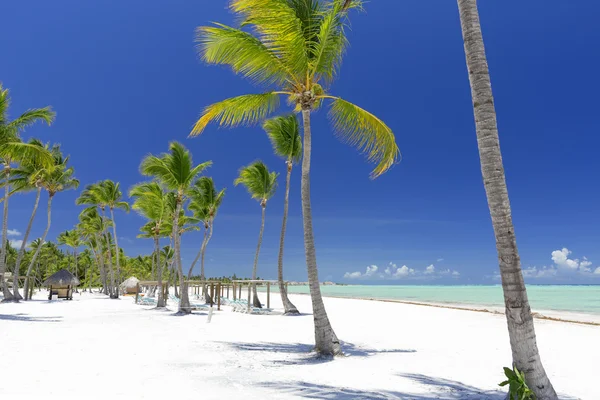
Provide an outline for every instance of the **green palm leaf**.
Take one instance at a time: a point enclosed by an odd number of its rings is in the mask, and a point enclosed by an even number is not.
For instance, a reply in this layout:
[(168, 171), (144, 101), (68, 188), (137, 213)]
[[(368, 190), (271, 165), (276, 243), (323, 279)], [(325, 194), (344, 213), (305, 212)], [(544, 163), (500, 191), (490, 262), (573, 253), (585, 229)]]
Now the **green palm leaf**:
[(252, 198), (264, 203), (274, 195), (277, 185), (277, 178), (278, 174), (274, 172), (270, 172), (265, 164), (261, 161), (256, 161), (249, 165), (240, 169), (238, 178), (233, 182), (236, 186), (241, 184), (245, 186)]
[(239, 96), (227, 99), (209, 106), (205, 108), (200, 118), (196, 123), (190, 135), (192, 137), (201, 134), (210, 122), (215, 121), (221, 126), (228, 127), (233, 127), (241, 125), (252, 125), (260, 122), (274, 112), (279, 105), (279, 97), (277, 93), (271, 92), (261, 94), (252, 94)]
[(10, 142), (0, 145), (0, 157), (6, 160), (9, 160), (17, 162), (29, 162), (38, 164), (46, 167), (50, 167), (54, 164), (54, 159), (51, 153), (46, 149), (35, 144), (25, 143), (14, 141), (16, 142)]
[(268, 120), (264, 122), (263, 127), (267, 134), (277, 155), (286, 159), (297, 163), (300, 159), (302, 154), (302, 139), (299, 130), (299, 122), (294, 114), (290, 114), (285, 116), (279, 116)]
[(381, 120), (367, 111), (353, 104), (336, 97), (331, 106), (329, 113), (336, 133), (340, 139), (359, 149), (368, 156), (369, 161), (377, 163), (377, 165), (372, 173), (372, 177), (377, 177), (389, 169), (397, 160), (399, 153), (392, 130)]

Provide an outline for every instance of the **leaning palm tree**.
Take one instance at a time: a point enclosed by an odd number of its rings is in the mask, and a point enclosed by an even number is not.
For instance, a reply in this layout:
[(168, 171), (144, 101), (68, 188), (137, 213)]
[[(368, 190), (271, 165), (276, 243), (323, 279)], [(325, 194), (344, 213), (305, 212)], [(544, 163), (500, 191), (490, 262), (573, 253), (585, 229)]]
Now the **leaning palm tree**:
[[(195, 217), (203, 223), (204, 227), (204, 238), (199, 252), (190, 267), (188, 274), (188, 279), (190, 279), (193, 269), (199, 258), (201, 259), (201, 265), (200, 280), (205, 281), (205, 255), (207, 246), (212, 236), (215, 217), (225, 195), (225, 188), (218, 192), (215, 187), (213, 179), (209, 177), (201, 177), (195, 183), (193, 188), (190, 192), (190, 201), (189, 208)], [(204, 285), (203, 291), (208, 302), (212, 302)]]
[(111, 291), (109, 289), (107, 273), (105, 267), (102, 235), (108, 228), (111, 222), (101, 216), (100, 215), (96, 207), (88, 207), (81, 212), (79, 216), (79, 221), (78, 228), (82, 233), (86, 240), (85, 244), (91, 249), (94, 254), (98, 264), (100, 277), (102, 284), (102, 288), (101, 292), (110, 295)]
[(278, 259), (278, 275), (279, 289), (284, 307), (284, 314), (288, 315), (299, 314), (299, 312), (289, 299), (287, 293), (283, 278), (283, 258), (285, 237), (289, 205), (289, 196), (291, 175), (293, 164), (298, 162), (301, 158), (302, 140), (299, 130), (299, 126), (298, 121), (295, 115), (291, 114), (286, 116), (281, 116), (265, 121), (263, 126), (272, 144), (275, 154), (285, 159), (287, 169), (283, 216)]
[(116, 270), (116, 277), (117, 281), (114, 289), (113, 298), (119, 298), (119, 290), (121, 281), (120, 258), (120, 251), (118, 241), (116, 222), (114, 214), (114, 209), (117, 208), (129, 212), (130, 208), (129, 203), (121, 200), (122, 198), (122, 193), (120, 189), (120, 184), (109, 180), (104, 180), (98, 184), (98, 194), (100, 197), (100, 203), (106, 205), (109, 209), (112, 222), (112, 226), (115, 248)]
[[(54, 119), (55, 113), (48, 107), (28, 110), (12, 121), (8, 117), (8, 109), (10, 105), (9, 89), (3, 89), (1, 82), (0, 85), (0, 160), (3, 165), (3, 177), (7, 182), (10, 178), (12, 165), (15, 162), (26, 162), (31, 159), (46, 166), (52, 165), (52, 157), (46, 149), (29, 143), (22, 143), (20, 139), (20, 133), (27, 127), (37, 122), (42, 121), (50, 125)], [(0, 282), (4, 296), (4, 301), (19, 300), (18, 288), (15, 284), (16, 297), (9, 291), (3, 276), (6, 270), (7, 233), (8, 227), (8, 200), (10, 191), (10, 184), (5, 184), (2, 229), (0, 256)]]
[[(315, 328), (315, 350), (322, 355), (342, 354), (339, 342), (332, 328), (325, 310), (320, 290), (313, 233), (310, 194), (311, 131), (310, 120), (312, 112), (319, 108), (324, 101), (330, 101), (329, 116), (339, 137), (365, 152), (369, 160), (376, 163), (372, 176), (377, 177), (386, 171), (396, 162), (399, 152), (392, 130), (376, 116), (352, 103), (326, 93), (325, 88), (337, 74), (347, 43), (345, 32), (349, 9), (362, 7), (360, 0), (230, 0), (230, 9), (239, 16), (245, 30), (220, 24), (197, 28), (198, 49), (204, 61), (211, 64), (231, 66), (235, 72), (268, 88), (265, 93), (244, 95), (224, 100), (206, 107), (191, 132), (191, 136), (200, 135), (212, 120), (227, 127), (260, 123), (278, 108), (280, 95), (286, 96), (289, 103), (302, 113), (304, 135), (301, 191), (306, 259)], [(280, 90), (270, 90), (274, 85)]]
[(157, 308), (165, 307), (165, 299), (163, 298), (162, 277), (162, 271), (160, 259), (160, 244), (161, 230), (164, 220), (168, 215), (167, 195), (159, 184), (155, 182), (136, 184), (130, 191), (129, 196), (135, 199), (132, 208), (149, 221), (144, 227), (141, 236), (152, 238), (154, 243), (154, 253), (152, 258), (153, 268), (156, 272), (158, 284), (158, 291)]
[[(55, 195), (59, 192), (71, 189), (76, 189), (79, 185), (79, 181), (74, 176), (74, 168), (67, 166), (69, 157), (63, 157), (58, 146), (53, 153), (55, 166), (42, 175), (41, 182), (42, 187), (48, 192), (47, 217), (47, 225), (40, 242), (44, 243), (51, 224), (51, 211), (52, 201)], [(29, 276), (39, 254), (40, 250), (43, 246), (39, 246), (35, 252), (29, 264), (27, 276)]]
[[(38, 208), (42, 190), (41, 181), (41, 176), (45, 173), (48, 168), (53, 168), (35, 158), (31, 158), (22, 161), (17, 167), (10, 170), (11, 179), (3, 181), (3, 184), (8, 184), (12, 189), (10, 195), (17, 193), (23, 193), (35, 190), (36, 196), (31, 216), (30, 217), (15, 264), (15, 271), (20, 271), (20, 267), (27, 247), (29, 237)], [(47, 151), (50, 153), (56, 149), (50, 149), (49, 146), (36, 139), (30, 139), (29, 144), (37, 146)], [(18, 281), (17, 283), (18, 274), (14, 274), (13, 286), (16, 299), (22, 299), (18, 291)], [(28, 290), (28, 280), (25, 280), (24, 291)]]
[(557, 399), (556, 393), (543, 367), (537, 346), (533, 320), (522, 273), (519, 257), (499, 142), (495, 110), (490, 78), (476, 0), (458, 0), (463, 39), (470, 82), (483, 180), (495, 235), (505, 303), (506, 315), (514, 365), (525, 374), (526, 382), (535, 394), (537, 399)]
[[(239, 176), (234, 182), (235, 185), (243, 184), (253, 199), (259, 201), (262, 211), (261, 225), (257, 247), (254, 260), (252, 279), (256, 281), (257, 275), (257, 267), (259, 254), (262, 242), (265, 220), (265, 214), (267, 202), (274, 194), (277, 186), (277, 178), (278, 174), (274, 172), (270, 172), (265, 164), (260, 161), (257, 161), (239, 170)], [(255, 307), (262, 307), (257, 294), (256, 286), (254, 283), (253, 288), (253, 303)]]
[(169, 146), (169, 153), (164, 153), (159, 156), (149, 155), (143, 160), (140, 166), (140, 170), (143, 175), (153, 177), (167, 189), (175, 192), (175, 211), (173, 214), (173, 231), (175, 258), (175, 262), (179, 274), (180, 286), (182, 291), (178, 312), (186, 314), (191, 312), (188, 293), (184, 279), (181, 262), (181, 249), (179, 220), (183, 205), (187, 199), (186, 195), (191, 185), (201, 172), (213, 163), (209, 161), (193, 167), (192, 155), (184, 146), (177, 142), (171, 142)]

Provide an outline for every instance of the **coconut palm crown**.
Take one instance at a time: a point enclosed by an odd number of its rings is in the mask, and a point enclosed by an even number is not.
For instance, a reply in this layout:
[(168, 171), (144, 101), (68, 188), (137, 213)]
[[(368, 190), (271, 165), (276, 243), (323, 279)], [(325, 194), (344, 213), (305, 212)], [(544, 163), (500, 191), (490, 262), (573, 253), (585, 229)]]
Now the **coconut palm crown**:
[(194, 136), (201, 134), (209, 123), (215, 121), (221, 126), (230, 127), (260, 123), (278, 108), (281, 96), (287, 96), (287, 102), (297, 111), (318, 109), (324, 101), (329, 101), (329, 117), (339, 138), (366, 153), (368, 159), (377, 164), (371, 176), (376, 177), (388, 170), (397, 160), (399, 153), (392, 130), (378, 117), (354, 104), (328, 93), (327, 87), (335, 78), (347, 45), (346, 32), (349, 9), (362, 9), (362, 2), (357, 0), (230, 0), (229, 7), (241, 22), (240, 28), (217, 23), (197, 28), (196, 40), (199, 53), (204, 61), (211, 64), (232, 66), (234, 72), (266, 88), (264, 93), (243, 95), (224, 100), (206, 107), (189, 135)]
[(261, 161), (256, 161), (251, 164), (240, 169), (238, 178), (233, 182), (236, 186), (240, 184), (244, 185), (252, 198), (260, 202), (261, 206), (265, 207), (268, 200), (274, 195), (277, 185), (277, 178), (278, 174), (274, 172), (269, 172), (268, 167)]

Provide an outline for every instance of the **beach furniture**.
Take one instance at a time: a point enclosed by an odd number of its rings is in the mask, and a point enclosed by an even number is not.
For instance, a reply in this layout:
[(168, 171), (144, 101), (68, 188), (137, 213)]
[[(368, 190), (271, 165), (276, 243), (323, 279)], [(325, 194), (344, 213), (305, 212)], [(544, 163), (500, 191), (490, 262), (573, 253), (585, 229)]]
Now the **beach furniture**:
[(52, 275), (43, 282), (44, 286), (48, 287), (49, 291), (48, 300), (52, 300), (52, 297), (55, 296), (59, 299), (63, 298), (67, 300), (72, 300), (73, 288), (79, 285), (80, 281), (71, 273), (65, 269), (61, 269), (61, 270)]

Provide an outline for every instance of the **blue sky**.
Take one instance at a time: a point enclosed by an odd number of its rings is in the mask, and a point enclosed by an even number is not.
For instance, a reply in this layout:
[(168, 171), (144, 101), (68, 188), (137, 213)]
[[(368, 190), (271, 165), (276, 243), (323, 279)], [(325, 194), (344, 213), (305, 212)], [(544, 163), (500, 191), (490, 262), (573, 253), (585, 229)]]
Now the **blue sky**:
[[(410, 0), (402, 1), (371, 1), (364, 13), (352, 15), (351, 44), (341, 72), (331, 91), (379, 115), (394, 131), (403, 156), (402, 162), (376, 181), (368, 180), (372, 166), (354, 149), (334, 139), (324, 111), (313, 116), (312, 201), (320, 278), (339, 282), (402, 283), (497, 283), (497, 262), (493, 235), (480, 173), (469, 88), (456, 2)], [(212, 21), (234, 23), (224, 1), (93, 0), (83, 1), (10, 0), (3, 3), (0, 30), (0, 81), (12, 91), (12, 116), (30, 107), (52, 105), (58, 114), (53, 127), (35, 126), (23, 135), (61, 143), (83, 185), (102, 179), (119, 180), (125, 189), (144, 179), (138, 173), (139, 162), (145, 154), (165, 151), (169, 141), (180, 140), (192, 150), (196, 162), (211, 160), (215, 163), (208, 173), (227, 192), (207, 254), (208, 275), (250, 274), (260, 221), (260, 207), (242, 188), (231, 185), (239, 167), (261, 158), (270, 168), (284, 173), (284, 163), (272, 155), (270, 144), (260, 128), (218, 129), (211, 125), (200, 139), (185, 138), (203, 107), (220, 99), (259, 90), (225, 68), (203, 66), (194, 51), (194, 28)], [(531, 283), (600, 283), (600, 274), (591, 273), (600, 265), (599, 146), (598, 93), (600, 89), (597, 16), (600, 4), (590, 1), (573, 2), (532, 0), (516, 8), (514, 2), (481, 2), (480, 10), (498, 115), (501, 143), (521, 258)], [(305, 280), (300, 202), (299, 167), (294, 171), (285, 262), (287, 279)], [(265, 235), (258, 275), (274, 279), (282, 209), (284, 180), (268, 206)], [(130, 256), (151, 251), (151, 242), (134, 238), (143, 221), (140, 216), (117, 213), (120, 243)], [(77, 222), (76, 191), (56, 195), (50, 238)], [(24, 232), (34, 196), (24, 195), (10, 200), (9, 228)], [(199, 247), (201, 235), (191, 234), (183, 238), (183, 263), (190, 263)], [(32, 237), (40, 237), (45, 223), (43, 213), (37, 218)]]

